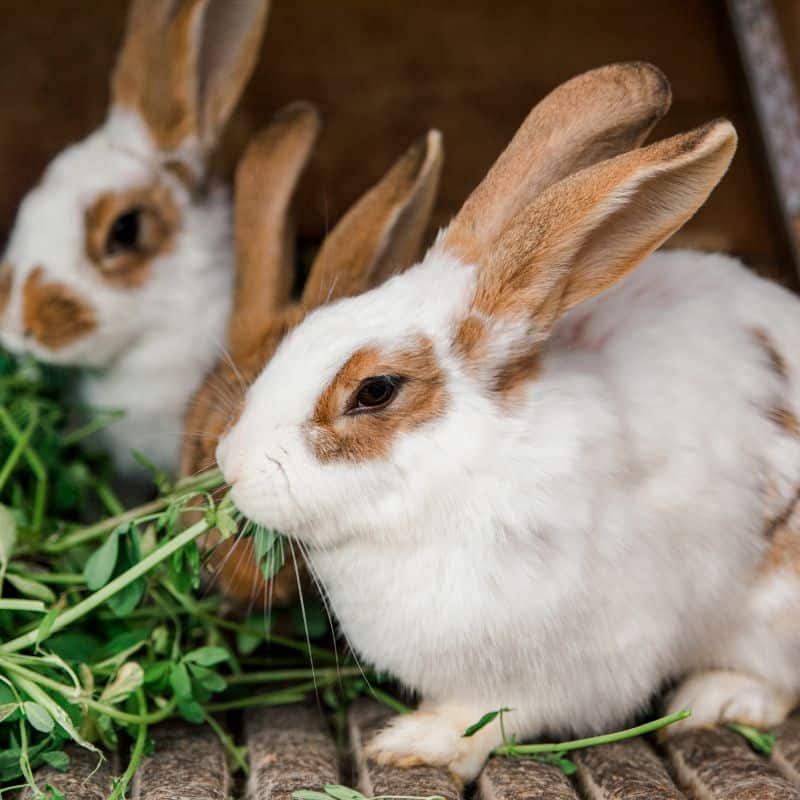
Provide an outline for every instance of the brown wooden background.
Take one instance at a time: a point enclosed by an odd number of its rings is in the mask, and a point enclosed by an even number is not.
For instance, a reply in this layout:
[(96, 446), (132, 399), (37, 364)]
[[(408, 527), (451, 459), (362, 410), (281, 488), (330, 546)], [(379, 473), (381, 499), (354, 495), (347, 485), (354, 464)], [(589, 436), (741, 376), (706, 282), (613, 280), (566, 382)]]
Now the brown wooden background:
[[(446, 160), (435, 225), (446, 222), (501, 149), (532, 105), (555, 84), (587, 68), (616, 60), (643, 59), (661, 66), (672, 82), (675, 99), (672, 113), (656, 132), (664, 136), (722, 114), (731, 118), (741, 133), (741, 147), (729, 175), (700, 214), (679, 235), (681, 243), (735, 252), (788, 282), (791, 273), (722, 0), (374, 0), (274, 0), (267, 36), (257, 71), (229, 133), (224, 155), (229, 163), (249, 133), (284, 103), (303, 97), (319, 105), (327, 123), (317, 153), (302, 188), (298, 207), (300, 235), (316, 239), (415, 137), (431, 126), (443, 130)], [(98, 125), (106, 110), (108, 74), (120, 39), (126, 4), (121, 0), (0, 0), (0, 178), (0, 244), (8, 234), (17, 203), (53, 153)], [(800, 45), (800, 0), (776, 0), (783, 21)], [(791, 51), (800, 74), (800, 46)]]

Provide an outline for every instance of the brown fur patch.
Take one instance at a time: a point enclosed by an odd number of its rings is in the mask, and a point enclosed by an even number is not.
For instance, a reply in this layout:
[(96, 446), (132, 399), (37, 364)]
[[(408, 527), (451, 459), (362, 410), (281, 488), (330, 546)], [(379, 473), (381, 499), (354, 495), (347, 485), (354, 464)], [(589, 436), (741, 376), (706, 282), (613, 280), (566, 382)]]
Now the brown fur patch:
[(774, 407), (767, 412), (769, 419), (781, 428), (786, 433), (793, 436), (800, 436), (800, 422), (792, 411), (783, 407)]
[[(393, 353), (374, 348), (365, 348), (352, 355), (319, 397), (312, 418), (307, 425), (307, 437), (318, 459), (324, 462), (339, 460), (362, 461), (383, 457), (388, 453), (397, 437), (431, 421), (443, 413), (447, 400), (444, 378), (436, 358), (432, 342), (421, 336), (415, 345)], [(364, 379), (378, 375), (396, 375), (404, 380), (396, 398), (382, 410), (349, 415), (345, 413), (348, 403)]]
[(43, 268), (37, 267), (31, 273), (25, 283), (23, 290), (23, 316), (26, 335), (32, 335), (42, 346), (55, 350), (65, 347), (95, 330), (97, 323), (94, 311), (88, 303), (76, 295), (67, 287), (59, 283), (43, 281)]
[(163, 163), (162, 168), (167, 172), (177, 179), (190, 194), (194, 194), (198, 188), (198, 178), (194, 171), (188, 164), (181, 160), (173, 159)]
[(782, 526), (776, 530), (772, 540), (772, 544), (761, 563), (762, 571), (769, 572), (785, 568), (792, 570), (800, 575), (800, 532), (788, 526)]
[(4, 262), (0, 268), (0, 313), (2, 313), (8, 303), (12, 289), (13, 279), (13, 269), (10, 263)]
[[(181, 217), (170, 191), (164, 184), (157, 182), (151, 185), (119, 193), (107, 193), (98, 198), (85, 212), (85, 248), (87, 256), (98, 269), (102, 276), (112, 284), (126, 288), (135, 288), (141, 286), (149, 276), (152, 262), (172, 249), (175, 237), (181, 223)], [(107, 249), (109, 233), (119, 215), (138, 209), (140, 230), (139, 242), (135, 249), (111, 253)]]
[(781, 378), (785, 380), (788, 376), (788, 369), (786, 361), (777, 348), (774, 342), (767, 332), (762, 327), (755, 327), (752, 332), (758, 343), (764, 351), (773, 372)]

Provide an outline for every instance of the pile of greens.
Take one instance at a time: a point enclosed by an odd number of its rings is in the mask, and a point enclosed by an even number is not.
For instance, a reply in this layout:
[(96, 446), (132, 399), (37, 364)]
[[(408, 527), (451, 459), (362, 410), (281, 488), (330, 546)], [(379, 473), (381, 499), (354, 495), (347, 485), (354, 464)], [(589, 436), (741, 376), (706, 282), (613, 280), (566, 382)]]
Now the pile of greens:
[[(93, 434), (119, 416), (112, 412), (91, 412), (71, 402), (69, 375), (0, 354), (0, 794), (28, 784), (37, 796), (60, 797), (57, 787), (37, 787), (33, 771), (44, 763), (62, 771), (70, 765), (64, 746), (71, 741), (96, 752), (114, 750), (129, 754), (128, 767), (117, 780), (111, 798), (120, 799), (149, 745), (148, 728), (173, 716), (212, 726), (226, 747), (233, 764), (247, 770), (244, 755), (212, 714), (237, 708), (298, 702), (319, 689), (341, 723), (346, 702), (371, 688), (355, 663), (338, 658), (331, 641), (327, 616), (313, 602), (276, 614), (255, 613), (244, 619), (223, 614), (225, 600), (201, 586), (203, 555), (197, 541), (212, 527), (233, 536), (239, 528), (238, 514), (227, 500), (215, 501), (212, 493), (222, 482), (216, 470), (173, 484), (157, 473), (158, 499), (126, 511), (113, 491), (108, 461), (86, 446)], [(268, 579), (283, 563), (282, 539), (273, 532), (252, 527), (263, 571)], [(186, 528), (182, 518), (188, 510), (200, 520)], [(276, 685), (275, 689), (254, 694), (252, 686)]]

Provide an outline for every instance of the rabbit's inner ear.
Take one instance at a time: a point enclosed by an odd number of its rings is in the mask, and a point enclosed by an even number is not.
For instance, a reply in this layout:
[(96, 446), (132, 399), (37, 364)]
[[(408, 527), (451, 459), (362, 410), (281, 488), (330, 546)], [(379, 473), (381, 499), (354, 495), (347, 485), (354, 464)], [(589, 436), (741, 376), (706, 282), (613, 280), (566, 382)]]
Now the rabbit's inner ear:
[(10, 298), (13, 280), (13, 266), (8, 262), (4, 262), (0, 267), (0, 314), (4, 311)]
[[(444, 413), (448, 399), (443, 372), (430, 339), (420, 336), (414, 343), (396, 351), (387, 351), (373, 347), (362, 348), (351, 356), (318, 398), (311, 418), (305, 427), (307, 441), (320, 462), (346, 461), (355, 462), (366, 461), (387, 456), (397, 438), (434, 420)], [(364, 402), (360, 402), (360, 396), (366, 392)]]
[(37, 267), (30, 274), (25, 282), (23, 290), (23, 316), (26, 335), (31, 336), (41, 345), (52, 350), (58, 350), (92, 333), (98, 327), (94, 310), (90, 304), (62, 284), (44, 280), (42, 267)]
[(107, 193), (98, 198), (87, 210), (85, 216), (85, 248), (87, 257), (105, 280), (114, 285), (126, 288), (136, 288), (143, 284), (150, 273), (153, 261), (171, 250), (181, 223), (181, 215), (169, 189), (161, 183), (117, 193)]

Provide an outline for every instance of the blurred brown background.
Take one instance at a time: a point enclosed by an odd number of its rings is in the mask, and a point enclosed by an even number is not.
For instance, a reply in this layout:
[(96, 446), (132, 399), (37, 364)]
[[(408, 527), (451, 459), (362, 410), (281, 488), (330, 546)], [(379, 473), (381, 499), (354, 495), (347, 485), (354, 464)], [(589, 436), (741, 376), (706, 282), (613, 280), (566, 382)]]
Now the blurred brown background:
[[(444, 224), (485, 171), (532, 105), (560, 81), (589, 68), (617, 60), (644, 59), (662, 67), (673, 84), (674, 108), (655, 134), (661, 137), (721, 115), (730, 116), (741, 133), (741, 146), (729, 175), (697, 217), (678, 235), (680, 243), (735, 252), (788, 284), (794, 277), (724, 2), (720, 0), (424, 0), (274, 0), (261, 62), (229, 131), (225, 154), (229, 164), (249, 134), (284, 103), (304, 97), (318, 105), (327, 124), (298, 202), (300, 234), (318, 239), (347, 206), (427, 127), (443, 130), (446, 160), (435, 224)], [(122, 0), (0, 0), (0, 48), (4, 63), (0, 93), (0, 244), (9, 232), (17, 203), (48, 161), (65, 143), (81, 138), (100, 122), (106, 110), (108, 77), (122, 31), (126, 6)], [(795, 70), (800, 74), (800, 0), (774, 0)]]

